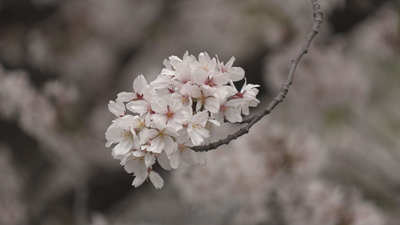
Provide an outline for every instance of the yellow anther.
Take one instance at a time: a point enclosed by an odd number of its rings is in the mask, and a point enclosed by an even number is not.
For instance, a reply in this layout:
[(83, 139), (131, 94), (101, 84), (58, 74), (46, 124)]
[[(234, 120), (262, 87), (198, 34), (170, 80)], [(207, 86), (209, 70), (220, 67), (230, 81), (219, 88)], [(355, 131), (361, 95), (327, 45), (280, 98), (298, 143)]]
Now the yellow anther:
[(172, 117), (173, 115), (174, 114), (170, 111), (168, 111), (167, 115), (168, 119)]
[(201, 61), (200, 63), (201, 65), (197, 68), (200, 68), (206, 71), (207, 71), (208, 67), (208, 63), (204, 61)]
[(123, 139), (125, 141), (132, 137), (132, 133), (129, 131), (123, 130), (125, 131), (121, 131), (121, 135), (120, 135)]

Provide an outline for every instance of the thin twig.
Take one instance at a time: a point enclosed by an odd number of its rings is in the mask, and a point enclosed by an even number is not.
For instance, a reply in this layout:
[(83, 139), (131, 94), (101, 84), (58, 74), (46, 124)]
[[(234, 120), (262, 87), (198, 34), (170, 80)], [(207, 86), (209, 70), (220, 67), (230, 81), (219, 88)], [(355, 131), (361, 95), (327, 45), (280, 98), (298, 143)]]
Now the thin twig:
[(250, 128), (262, 118), (266, 115), (270, 114), (273, 109), (284, 99), (288, 92), (289, 88), (293, 81), (294, 74), (297, 66), (303, 55), (307, 53), (310, 45), (314, 37), (318, 34), (320, 26), (323, 20), (323, 14), (320, 10), (320, 6), (317, 0), (311, 0), (313, 6), (314, 16), (314, 22), (312, 28), (310, 32), (306, 37), (305, 41), (301, 49), (297, 55), (294, 60), (291, 61), (291, 68), (285, 83), (283, 83), (280, 91), (266, 109), (251, 117), (243, 119), (242, 123), (247, 123), (247, 125), (236, 132), (234, 134), (228, 135), (228, 137), (219, 141), (203, 146), (198, 146), (191, 148), (197, 152), (204, 152), (215, 149), (222, 145), (227, 144), (231, 141), (236, 139), (241, 136), (249, 132)]

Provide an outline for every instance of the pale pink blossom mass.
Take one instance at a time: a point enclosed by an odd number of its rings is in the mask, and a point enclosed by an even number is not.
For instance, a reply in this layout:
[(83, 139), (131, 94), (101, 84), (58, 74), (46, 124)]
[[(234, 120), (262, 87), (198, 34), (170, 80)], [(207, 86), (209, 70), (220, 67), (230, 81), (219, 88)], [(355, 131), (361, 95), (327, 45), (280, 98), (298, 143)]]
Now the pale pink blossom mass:
[[(106, 131), (107, 147), (116, 144), (112, 152), (113, 157), (120, 160), (121, 164), (128, 173), (132, 173), (135, 177), (132, 186), (139, 187), (144, 181), (149, 179), (158, 190), (164, 185), (163, 179), (152, 167), (157, 161), (163, 169), (169, 170), (178, 168), (180, 164), (185, 165), (192, 165), (197, 164), (206, 165), (205, 153), (194, 152), (191, 147), (207, 144), (211, 141), (211, 132), (225, 122), (242, 122), (242, 114), (249, 115), (249, 107), (255, 107), (260, 102), (256, 98), (258, 85), (245, 84), (239, 93), (232, 82), (243, 80), (245, 72), (241, 67), (232, 67), (234, 60), (234, 56), (225, 65), (216, 58), (212, 58), (206, 53), (200, 53), (197, 61), (195, 56), (185, 53), (182, 60), (174, 55), (163, 61), (165, 67), (154, 81), (148, 84), (144, 76), (140, 75), (133, 81), (133, 92), (120, 92), (115, 101), (110, 101), (108, 107), (110, 111), (116, 117)], [(133, 115), (127, 114), (132, 111)]]

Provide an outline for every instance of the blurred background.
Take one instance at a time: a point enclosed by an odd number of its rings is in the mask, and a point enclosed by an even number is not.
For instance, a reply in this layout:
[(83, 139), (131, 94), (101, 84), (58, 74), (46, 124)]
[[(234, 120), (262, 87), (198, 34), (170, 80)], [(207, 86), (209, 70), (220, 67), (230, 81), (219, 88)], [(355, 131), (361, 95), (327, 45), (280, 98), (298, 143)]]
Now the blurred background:
[[(150, 182), (135, 189), (131, 185), (133, 178), (111, 156), (111, 150), (106, 148), (104, 134), (114, 116), (107, 109), (108, 100), (114, 100), (119, 92), (131, 91), (133, 80), (142, 73), (149, 82), (161, 72), (163, 60), (174, 54), (180, 58), (187, 51), (195, 56), (204, 51), (226, 62), (235, 55), (235, 65), (245, 69), (248, 83), (260, 84), (260, 105), (251, 112), (258, 112), (271, 101), (286, 77), (293, 59), (311, 28), (313, 17), (311, 1), (270, 0), (0, 0), (0, 225), (45, 225), (90, 224), (94, 225), (157, 224), (192, 224), (365, 225), (400, 225), (400, 2), (395, 0), (319, 0), (325, 16), (321, 31), (300, 63), (287, 98), (268, 116), (254, 126), (248, 135), (207, 154), (208, 164), (170, 171), (155, 168), (165, 180), (164, 188), (156, 190)], [(239, 124), (222, 127), (221, 138), (239, 128)]]

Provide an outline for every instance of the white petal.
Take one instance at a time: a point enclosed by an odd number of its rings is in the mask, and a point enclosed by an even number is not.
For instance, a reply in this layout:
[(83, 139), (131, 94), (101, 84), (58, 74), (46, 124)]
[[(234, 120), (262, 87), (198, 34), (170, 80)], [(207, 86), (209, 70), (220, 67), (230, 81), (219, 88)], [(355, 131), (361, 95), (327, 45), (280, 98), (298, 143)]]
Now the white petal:
[(216, 113), (218, 112), (220, 107), (220, 103), (219, 100), (213, 97), (210, 97), (206, 99), (205, 104), (205, 108), (212, 113)]
[(193, 131), (188, 134), (191, 136), (192, 143), (196, 146), (199, 146), (204, 140), (202, 136), (200, 134), (193, 130)]
[(169, 119), (167, 124), (175, 130), (177, 131), (181, 129), (182, 127), (182, 125), (184, 121), (181, 120), (177, 118), (173, 118), (175, 119)]
[(177, 69), (175, 77), (181, 82), (184, 84), (188, 83), (190, 81), (194, 82), (192, 81), (194, 80), (192, 76), (191, 77), (191, 72), (189, 68), (186, 63), (185, 63)]
[(165, 69), (172, 70), (172, 68), (170, 63), (166, 58), (163, 62), (163, 65), (167, 68)]
[(217, 112), (219, 113), (213, 114), (212, 115), (216, 121), (220, 123), (224, 123), (224, 115), (222, 111)]
[[(178, 133), (179, 135), (180, 136), (176, 137), (177, 143), (181, 143), (180, 144), (188, 142), (188, 141), (190, 138), (190, 136), (188, 134), (188, 129), (186, 128), (181, 129)], [(188, 128), (190, 127), (189, 125)]]
[(107, 148), (111, 146), (113, 143), (114, 142), (108, 141), (107, 142), (105, 146), (107, 147)]
[[(175, 75), (175, 71), (171, 69), (168, 69), (164, 68), (163, 70), (162, 68), (161, 74), (166, 75), (173, 75), (171, 76)], [(153, 82), (151, 82), (151, 86), (152, 85), (159, 87), (161, 86), (157, 86), (159, 83)]]
[(249, 115), (249, 107), (246, 105), (242, 105), (244, 106), (241, 106), (242, 113), (245, 115)]
[(204, 129), (196, 129), (196, 132), (202, 136), (202, 137), (207, 138), (209, 137), (209, 131), (207, 129), (203, 128)]
[(191, 105), (193, 104), (190, 104), (190, 106), (182, 107), (180, 111), (184, 119), (182, 119), (186, 122), (187, 120), (187, 124), (191, 119), (193, 114), (193, 112)]
[(201, 108), (203, 104), (203, 102), (202, 101), (198, 101), (196, 105), (196, 111), (199, 111)]
[(152, 166), (155, 162), (155, 158), (151, 153), (150, 155), (149, 153), (145, 155), (145, 163), (146, 167), (148, 167)]
[(147, 177), (148, 171), (147, 173), (148, 168), (145, 165), (139, 158), (131, 157), (125, 162), (124, 169), (129, 173), (134, 173), (135, 176), (142, 177)]
[(242, 120), (241, 114), (240, 113), (240, 109), (238, 108), (231, 108), (225, 113), (225, 117), (229, 122), (233, 123), (237, 122), (241, 122)]
[(135, 122), (135, 117), (131, 115), (125, 115), (125, 116), (118, 118), (114, 120), (117, 125), (124, 130), (131, 130), (131, 129), (133, 126), (134, 120)]
[(166, 101), (164, 100), (166, 99), (155, 98), (157, 99), (152, 99), (151, 104), (151, 106), (152, 110), (156, 112), (157, 113), (162, 114), (166, 114), (168, 112), (167, 107), (168, 105)]
[(216, 126), (221, 126), (221, 123), (216, 120), (208, 120), (208, 122), (209, 122)]
[(137, 129), (142, 129), (144, 127), (145, 123), (139, 116), (134, 116), (132, 122), (131, 121), (132, 125), (132, 128)]
[(208, 72), (203, 69), (199, 68), (195, 68), (197, 69), (193, 72), (193, 75), (192, 75), (195, 81), (195, 83), (200, 84), (204, 84), (207, 80), (208, 76)]
[(241, 105), (246, 104), (245, 100), (242, 98), (238, 98), (240, 99), (233, 99), (226, 102), (228, 103), (224, 104), (229, 107), (237, 107)]
[(174, 129), (168, 126), (160, 124), (163, 126), (158, 125), (157, 129), (158, 128), (160, 130), (164, 130), (164, 133), (168, 135), (173, 137), (177, 137), (178, 135), (177, 131)]
[(138, 151), (134, 151), (133, 150), (132, 155), (139, 158), (146, 155), (147, 154), (140, 150), (136, 150)]
[(148, 147), (147, 150), (148, 151), (156, 153), (161, 153), (164, 148), (165, 143), (163, 142), (165, 141), (160, 138), (161, 137), (158, 137), (154, 138), (151, 142), (151, 146)]
[(201, 62), (202, 61), (206, 61), (205, 54), (202, 52), (201, 52), (198, 57), (199, 60), (197, 61)]
[(172, 168), (170, 164), (170, 161), (167, 156), (165, 152), (161, 153), (157, 158), (157, 161), (161, 167), (165, 170), (171, 170)]
[(176, 97), (173, 100), (172, 104), (170, 106), (170, 110), (173, 112), (175, 112), (181, 109), (182, 105), (182, 104), (176, 96), (177, 95), (173, 95)]
[(167, 155), (171, 155), (176, 149), (176, 147), (177, 147), (175, 142), (174, 141), (171, 137), (165, 137), (164, 140), (165, 145), (164, 147), (164, 151), (165, 151)]
[(178, 66), (182, 61), (179, 57), (175, 56), (170, 56), (169, 59), (169, 61), (172, 67), (176, 69)]
[(187, 123), (191, 120), (188, 120), (188, 116), (190, 116), (186, 113), (188, 112), (182, 111), (183, 110), (185, 110), (183, 109), (188, 107), (183, 107), (182, 109), (178, 111), (175, 111), (175, 113), (171, 119), (176, 123), (181, 125), (182, 124)]
[(139, 134), (140, 143), (143, 144), (147, 144), (149, 140), (149, 139), (153, 138), (160, 132), (156, 131), (158, 130), (152, 129), (143, 128), (143, 129)]
[(163, 187), (164, 183), (163, 179), (161, 177), (157, 172), (151, 171), (150, 172), (149, 177), (150, 175), (150, 180), (153, 184), (155, 187), (155, 188), (159, 189)]
[(127, 102), (131, 101), (137, 97), (135, 93), (129, 92), (122, 92), (118, 94), (117, 97), (117, 101), (123, 102)]
[(196, 122), (204, 126), (207, 121), (208, 117), (208, 112), (206, 111), (202, 111), (198, 113), (193, 116), (192, 121), (195, 122)]
[(205, 97), (214, 96), (215, 94), (215, 88), (211, 87), (207, 85), (201, 85), (201, 90), (203, 94)]
[(156, 95), (156, 91), (155, 88), (149, 85), (147, 85), (143, 90), (143, 98), (149, 102), (151, 102), (151, 101), (153, 97), (154, 96)]
[(188, 85), (189, 83), (186, 85), (185, 86), (187, 91), (192, 98), (197, 98), (201, 97), (201, 89), (196, 85)]
[(113, 152), (118, 155), (121, 155), (126, 154), (132, 149), (133, 145), (133, 140), (130, 138), (126, 139), (128, 140), (123, 140), (113, 148)]
[(132, 186), (137, 187), (138, 187), (143, 184), (143, 183), (146, 179), (148, 177), (140, 177), (136, 176), (134, 179), (133, 184), (132, 182)]
[(132, 101), (130, 102), (126, 105), (127, 109), (135, 113), (139, 113), (141, 115), (148, 112), (148, 105), (149, 105), (147, 101), (143, 100), (138, 100), (136, 101)]
[(155, 122), (162, 124), (166, 124), (168, 120), (168, 119), (167, 115), (163, 114), (154, 114), (150, 116), (151, 120), (153, 120)]
[(119, 102), (109, 101), (108, 108), (110, 112), (114, 114), (114, 115), (118, 117), (126, 115), (125, 114), (125, 105), (121, 102)]
[(226, 63), (225, 68), (229, 68), (227, 69), (231, 68), (231, 65), (232, 67), (234, 60), (235, 62), (235, 57), (232, 56), (230, 60)]
[(212, 76), (214, 83), (219, 85), (223, 85), (227, 84), (230, 80), (230, 78), (229, 74), (225, 73), (217, 73)]
[(245, 74), (245, 71), (240, 67), (231, 67), (228, 71), (231, 76), (231, 79), (236, 82), (237, 81), (238, 81), (242, 80)]
[(114, 123), (110, 125), (105, 134), (107, 140), (113, 143), (117, 143), (121, 141), (122, 140), (121, 133), (122, 129), (115, 123)]
[(143, 91), (142, 90), (146, 87), (147, 83), (143, 75), (139, 75), (134, 81), (133, 86), (134, 91), (140, 94), (142, 94)]
[(125, 171), (129, 173), (135, 173), (133, 172), (138, 171), (138, 161), (136, 160), (131, 159), (133, 158), (128, 158), (125, 162), (124, 167)]
[(174, 169), (178, 169), (179, 165), (181, 161), (181, 155), (180, 151), (178, 151), (174, 152), (171, 156), (171, 167)]

